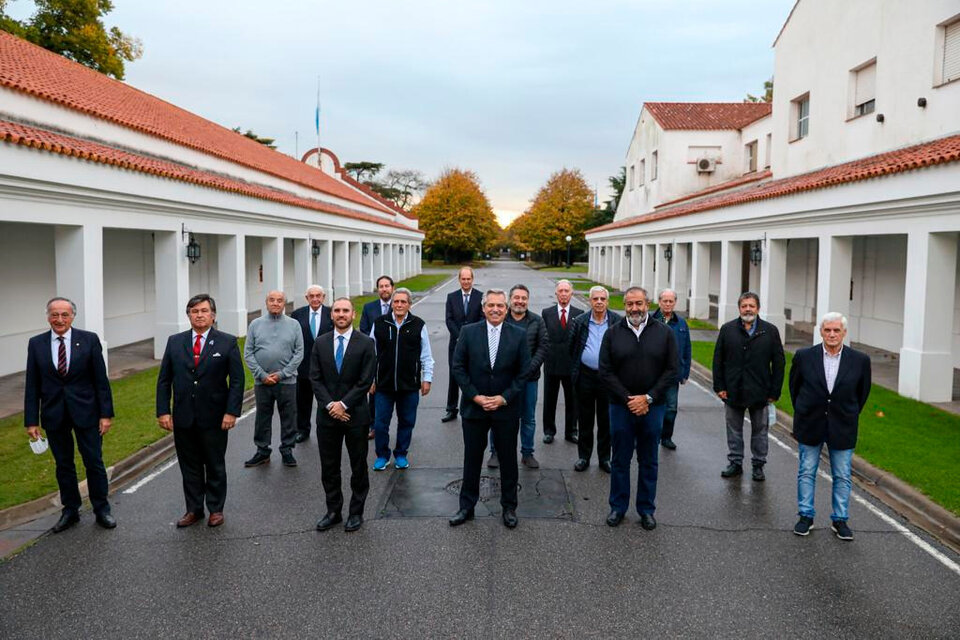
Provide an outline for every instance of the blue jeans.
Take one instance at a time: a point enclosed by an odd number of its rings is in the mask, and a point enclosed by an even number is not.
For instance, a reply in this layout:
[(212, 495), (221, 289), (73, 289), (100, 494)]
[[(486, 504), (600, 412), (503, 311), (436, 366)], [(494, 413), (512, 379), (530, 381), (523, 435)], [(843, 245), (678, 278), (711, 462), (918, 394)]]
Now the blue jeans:
[(679, 382), (674, 384), (668, 385), (665, 391), (665, 411), (661, 436), (661, 440), (671, 439), (674, 431), (674, 425), (678, 409)]
[(622, 514), (628, 510), (630, 495), (630, 465), (635, 450), (638, 461), (638, 481), (636, 501), (636, 507), (639, 514), (654, 514), (658, 469), (658, 457), (660, 436), (665, 409), (664, 405), (652, 405), (646, 415), (638, 416), (631, 413), (625, 405), (611, 402), (609, 407), (610, 417), (610, 430), (612, 450), (610, 494), (609, 502), (612, 509)]
[[(832, 495), (832, 508), (831, 521), (845, 521), (848, 517), (848, 508), (851, 489), (851, 465), (854, 449), (835, 450), (828, 447), (833, 482)], [(798, 515), (813, 518), (815, 514), (814, 504), (816, 479), (822, 445), (806, 445), (799, 442), (798, 491)]]
[(378, 389), (375, 394), (376, 414), (374, 426), (375, 432), (375, 451), (378, 458), (390, 459), (389, 436), (389, 427), (396, 406), (397, 424), (396, 446), (394, 450), (394, 456), (406, 456), (410, 445), (415, 424), (420, 395), (419, 391), (386, 392)]
[[(520, 444), (521, 455), (524, 457), (533, 455), (536, 424), (535, 420), (539, 381), (528, 381), (521, 392)], [(491, 430), (489, 440), (489, 450), (491, 454), (495, 453), (493, 434)]]

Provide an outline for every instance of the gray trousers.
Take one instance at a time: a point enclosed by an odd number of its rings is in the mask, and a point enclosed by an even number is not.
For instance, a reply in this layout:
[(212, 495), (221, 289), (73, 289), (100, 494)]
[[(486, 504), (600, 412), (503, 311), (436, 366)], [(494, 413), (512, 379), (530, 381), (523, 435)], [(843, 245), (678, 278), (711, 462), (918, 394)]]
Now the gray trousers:
[(734, 464), (742, 464), (744, 455), (743, 423), (745, 414), (749, 410), (752, 430), (751, 441), (752, 465), (757, 466), (763, 466), (766, 462), (768, 450), (768, 436), (769, 426), (767, 420), (767, 409), (765, 404), (755, 408), (734, 407), (725, 403), (725, 413), (726, 431), (729, 451), (728, 460)]
[(255, 388), (256, 412), (254, 442), (259, 452), (267, 455), (271, 454), (272, 426), (275, 403), (280, 417), (280, 445), (279, 449), (281, 453), (290, 453), (294, 447), (297, 431), (297, 413), (296, 384), (283, 384), (269, 385), (257, 384)]

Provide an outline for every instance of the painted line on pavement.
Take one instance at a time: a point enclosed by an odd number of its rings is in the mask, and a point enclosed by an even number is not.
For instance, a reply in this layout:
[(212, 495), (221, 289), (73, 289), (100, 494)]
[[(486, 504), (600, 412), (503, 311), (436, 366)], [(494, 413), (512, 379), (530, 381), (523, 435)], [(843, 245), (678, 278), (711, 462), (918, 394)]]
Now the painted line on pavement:
[[(858, 503), (882, 521), (889, 525), (902, 534), (910, 541), (956, 574), (960, 576), (960, 565), (936, 549), (931, 545), (911, 531), (905, 526), (862, 497), (858, 492), (851, 489), (851, 497)], [(790, 446), (772, 434), (768, 436), (776, 444), (791, 454), (794, 458), (798, 458), (798, 453)], [(721, 400), (712, 392), (691, 378), (689, 382), (706, 393), (713, 399), (722, 404)], [(832, 483), (832, 477), (819, 468), (817, 475)]]

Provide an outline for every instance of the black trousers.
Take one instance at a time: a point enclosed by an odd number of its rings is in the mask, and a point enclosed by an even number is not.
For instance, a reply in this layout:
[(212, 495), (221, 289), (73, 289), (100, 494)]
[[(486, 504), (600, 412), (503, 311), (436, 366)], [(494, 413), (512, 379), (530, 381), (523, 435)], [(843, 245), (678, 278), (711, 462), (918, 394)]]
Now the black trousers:
[(596, 419), (597, 433), (597, 456), (599, 461), (609, 461), (611, 452), (609, 404), (609, 397), (597, 371), (581, 364), (576, 386), (576, 392), (578, 411), (578, 423), (579, 427), (578, 446), (579, 457), (590, 461), (594, 447), (593, 425)]
[(516, 455), (519, 426), (519, 420), (503, 421), (488, 419), (473, 419), (461, 418), (464, 446), (464, 462), (463, 479), (459, 499), (460, 508), (469, 510), (474, 508), (479, 499), (479, 487), (482, 463), (488, 440), (488, 433), (492, 430), (495, 449), (501, 452), (514, 452), (514, 455), (503, 455), (500, 460), (501, 502), (503, 509), (517, 509), (518, 464)]
[(455, 348), (456, 348), (456, 340), (451, 337), (448, 347), (448, 368), (449, 374), (446, 407), (446, 412), (455, 412), (458, 410), (459, 396), (459, 386), (454, 378), (452, 366)]
[(313, 410), (314, 396), (311, 382), (307, 376), (298, 375), (297, 382), (296, 400), (297, 406), (297, 432), (305, 436), (309, 437), (311, 430), (311, 417), (315, 415)]
[(544, 379), (543, 431), (545, 435), (557, 436), (556, 409), (561, 385), (564, 393), (565, 413), (564, 438), (572, 438), (577, 432), (576, 401), (573, 388), (572, 380), (570, 375), (555, 375), (544, 372)]
[(349, 508), (349, 515), (362, 515), (369, 488), (367, 461), (369, 424), (351, 426), (320, 424), (318, 419), (317, 437), (321, 464), (321, 478), (326, 498), (326, 505), (329, 513), (341, 514), (344, 502), (341, 484), (341, 462), (343, 447), (345, 443), (351, 467), (351, 475), (350, 484), (352, 493)]
[(46, 435), (55, 463), (57, 481), (64, 512), (78, 513), (82, 503), (74, 460), (74, 437), (86, 470), (89, 495), (94, 512), (98, 514), (109, 514), (111, 510), (107, 497), (108, 493), (108, 478), (102, 458), (102, 439), (98, 427), (80, 428), (68, 421), (58, 429), (46, 430)]
[(205, 503), (209, 513), (223, 512), (227, 488), (227, 478), (225, 462), (225, 456), (228, 440), (228, 431), (224, 431), (219, 425), (212, 427), (200, 427), (195, 425), (187, 428), (174, 427), (174, 441), (183, 481), (183, 488), (187, 512), (203, 516)]

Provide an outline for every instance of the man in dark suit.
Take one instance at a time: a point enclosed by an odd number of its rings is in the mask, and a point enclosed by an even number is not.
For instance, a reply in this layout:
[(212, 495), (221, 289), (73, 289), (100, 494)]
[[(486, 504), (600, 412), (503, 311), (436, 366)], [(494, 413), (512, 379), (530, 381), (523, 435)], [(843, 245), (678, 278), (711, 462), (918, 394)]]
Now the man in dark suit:
[(557, 282), (555, 292), (558, 303), (544, 309), (541, 315), (546, 325), (551, 346), (544, 364), (544, 394), (543, 417), (544, 443), (548, 444), (552, 443), (557, 433), (556, 418), (556, 409), (561, 385), (563, 389), (565, 406), (565, 421), (564, 438), (569, 442), (578, 443), (576, 403), (572, 380), (573, 361), (569, 349), (569, 329), (571, 321), (585, 311), (571, 304), (573, 292), (572, 284), (567, 280), (563, 279)]
[(530, 353), (525, 329), (504, 322), (507, 312), (507, 295), (502, 289), (490, 289), (483, 296), (483, 309), (486, 321), (465, 325), (460, 332), (453, 360), (454, 376), (463, 393), (461, 405), (464, 446), (464, 469), (459, 501), (459, 509), (449, 522), (450, 526), (457, 526), (474, 518), (474, 508), (479, 498), (480, 474), (489, 431), (493, 431), (495, 450), (505, 453), (500, 459), (502, 521), (509, 529), (518, 525), (516, 513), (517, 500), (518, 466), (516, 454), (523, 391), (529, 373)]
[[(177, 523), (178, 528), (187, 527), (203, 519), (205, 503), (209, 512), (208, 525), (214, 527), (222, 524), (227, 485), (225, 458), (229, 430), (233, 428), (242, 410), (244, 386), (244, 373), (241, 355), (236, 337), (212, 328), (216, 315), (216, 303), (208, 294), (198, 294), (187, 302), (186, 311), (192, 329), (169, 337), (159, 371), (156, 395), (156, 411), (159, 427), (173, 432), (187, 510)], [(173, 411), (171, 416), (171, 395), (173, 402)]]
[(323, 305), (325, 294), (324, 289), (318, 285), (312, 285), (305, 291), (305, 298), (308, 304), (293, 311), (290, 316), (300, 323), (303, 336), (304, 356), (298, 368), (296, 399), (297, 399), (297, 434), (295, 441), (300, 444), (310, 438), (311, 420), (314, 399), (311, 382), (309, 377), (310, 355), (315, 338), (333, 329), (330, 307)]
[(798, 521), (794, 529), (795, 535), (806, 536), (813, 527), (815, 486), (820, 454), (823, 444), (827, 444), (833, 478), (831, 528), (839, 539), (849, 541), (854, 537), (847, 523), (849, 499), (851, 488), (851, 463), (858, 432), (858, 419), (867, 401), (871, 387), (871, 364), (868, 355), (843, 345), (847, 332), (847, 318), (838, 313), (826, 313), (820, 321), (822, 344), (798, 350), (793, 359), (789, 382), (789, 388), (794, 410), (793, 433), (798, 442), (799, 454), (798, 477)]
[(86, 470), (89, 495), (98, 525), (110, 529), (117, 527), (108, 500), (108, 479), (102, 457), (102, 437), (110, 428), (114, 414), (112, 396), (102, 352), (101, 342), (95, 333), (71, 328), (76, 315), (76, 305), (66, 298), (56, 297), (47, 302), (47, 318), (51, 331), (32, 337), (28, 344), (24, 401), (24, 421), (29, 438), (39, 439), (41, 426), (45, 431), (56, 466), (56, 475), (62, 507), (61, 517), (52, 529), (56, 534), (78, 523), (81, 501), (74, 461), (74, 436)]
[[(381, 275), (376, 282), (378, 298), (364, 305), (359, 326), (360, 332), (370, 337), (375, 321), (380, 317), (391, 312), (391, 301), (394, 290), (395, 284), (392, 278), (386, 275)], [(371, 420), (371, 427), (368, 433), (368, 439), (372, 439), (376, 436), (373, 426), (376, 416), (376, 409), (375, 394), (370, 393), (368, 397)]]
[(481, 294), (473, 290), (474, 274), (472, 267), (462, 267), (458, 274), (460, 289), (447, 295), (445, 313), (445, 320), (450, 336), (448, 347), (448, 364), (450, 373), (449, 377), (446, 407), (446, 413), (440, 421), (445, 423), (457, 419), (459, 388), (453, 372), (453, 358), (457, 343), (462, 327), (468, 324), (480, 321), (483, 317), (481, 306)]
[(321, 465), (321, 477), (326, 497), (327, 512), (317, 523), (317, 530), (324, 531), (342, 521), (343, 496), (341, 486), (341, 460), (344, 442), (351, 465), (351, 497), (345, 531), (357, 531), (362, 525), (365, 500), (369, 489), (369, 481), (366, 461), (368, 446), (367, 434), (371, 421), (367, 396), (374, 380), (376, 369), (376, 353), (373, 339), (353, 330), (354, 310), (350, 298), (337, 298), (332, 307), (334, 330), (321, 336), (315, 341), (311, 354), (310, 377), (319, 406), (317, 434)]
[(678, 361), (676, 339), (672, 330), (664, 324), (652, 319), (649, 314), (647, 291), (639, 287), (631, 287), (624, 294), (625, 318), (607, 330), (602, 339), (599, 360), (599, 375), (608, 390), (612, 454), (610, 494), (609, 502), (611, 509), (606, 521), (609, 526), (618, 527), (629, 507), (631, 459), (636, 455), (638, 462), (636, 508), (640, 516), (640, 524), (646, 530), (653, 530), (657, 524), (654, 515), (657, 484), (659, 443), (665, 409), (666, 390), (674, 381), (678, 371)]

